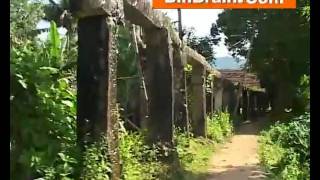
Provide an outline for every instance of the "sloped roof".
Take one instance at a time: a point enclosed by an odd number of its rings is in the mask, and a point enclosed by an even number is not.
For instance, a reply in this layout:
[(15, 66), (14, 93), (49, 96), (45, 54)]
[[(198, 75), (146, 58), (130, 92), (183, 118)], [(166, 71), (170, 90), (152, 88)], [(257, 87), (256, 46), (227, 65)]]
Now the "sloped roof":
[(265, 91), (263, 90), (265, 89), (261, 88), (260, 81), (256, 75), (252, 73), (248, 73), (242, 70), (221, 69), (220, 69), (218, 70), (221, 74), (221, 77), (230, 80), (233, 84), (237, 84), (239, 83), (245, 87), (251, 90), (256, 91)]

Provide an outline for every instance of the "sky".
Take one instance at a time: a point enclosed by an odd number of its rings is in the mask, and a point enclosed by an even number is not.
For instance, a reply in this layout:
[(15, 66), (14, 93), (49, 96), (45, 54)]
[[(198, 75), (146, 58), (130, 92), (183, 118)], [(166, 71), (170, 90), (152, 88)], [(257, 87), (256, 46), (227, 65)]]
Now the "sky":
[[(182, 9), (181, 12), (182, 22), (182, 26), (189, 28), (194, 27), (195, 31), (195, 35), (199, 36), (203, 36), (210, 35), (210, 30), (212, 23), (216, 22), (218, 18), (218, 14), (224, 11), (221, 9)], [(221, 36), (222, 40), (220, 41), (218, 45), (214, 46), (213, 47), (215, 54), (216, 60), (215, 67), (219, 69), (238, 69), (244, 62), (243, 60), (238, 64), (232, 57), (226, 46), (224, 44), (224, 37), (223, 33)], [(178, 21), (178, 14), (177, 9), (162, 9), (161, 11), (165, 12), (173, 21)]]
[[(222, 12), (222, 9), (182, 9), (181, 12), (182, 19), (182, 23), (183, 27), (189, 28), (194, 27), (195, 31), (195, 35), (199, 36), (203, 36), (210, 35), (210, 30), (212, 23), (215, 23), (218, 18), (218, 14)], [(234, 60), (224, 44), (224, 35), (222, 35), (222, 41), (220, 41), (218, 45), (214, 46), (213, 47), (215, 54), (216, 59), (215, 63), (215, 67), (219, 69), (238, 69), (245, 61), (238, 63)], [(166, 13), (173, 21), (178, 21), (178, 14), (176, 9), (164, 9), (159, 11)], [(49, 22), (44, 21), (40, 21), (37, 28), (46, 28), (50, 26)], [(58, 28), (59, 33), (62, 35), (66, 33), (66, 30), (63, 28)], [(47, 37), (47, 33), (42, 33), (40, 36), (41, 39), (45, 39)]]

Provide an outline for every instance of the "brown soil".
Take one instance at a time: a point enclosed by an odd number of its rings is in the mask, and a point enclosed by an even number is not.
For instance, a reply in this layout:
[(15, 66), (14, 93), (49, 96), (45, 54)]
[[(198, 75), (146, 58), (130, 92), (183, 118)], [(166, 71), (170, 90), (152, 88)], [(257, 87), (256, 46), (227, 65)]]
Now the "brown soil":
[(265, 119), (260, 119), (256, 122), (251, 122), (245, 123), (238, 129), (236, 134), (232, 137), (231, 141), (223, 145), (219, 149), (213, 156), (211, 159), (209, 167), (209, 175), (207, 180), (244, 180), (253, 179), (257, 180), (262, 179), (266, 179), (265, 173), (260, 170), (259, 163), (257, 152), (257, 148), (258, 144), (257, 141), (259, 132), (265, 123)]

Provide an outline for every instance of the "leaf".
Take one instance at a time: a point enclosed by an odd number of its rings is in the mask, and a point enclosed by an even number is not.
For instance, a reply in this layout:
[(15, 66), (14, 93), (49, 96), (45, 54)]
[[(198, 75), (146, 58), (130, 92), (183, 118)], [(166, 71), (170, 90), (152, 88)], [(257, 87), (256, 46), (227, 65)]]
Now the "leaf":
[(50, 25), (49, 39), (51, 46), (50, 51), (52, 56), (57, 57), (60, 55), (60, 43), (61, 45), (59, 34), (57, 30), (57, 29), (56, 25), (54, 21), (52, 21), (51, 20)]
[(64, 154), (62, 153), (58, 153), (59, 158), (60, 157), (62, 161), (66, 161), (66, 158)]
[(18, 80), (18, 81), (24, 89), (28, 89), (27, 88), (26, 80), (22, 79)]
[(68, 79), (64, 78), (60, 79), (59, 79), (58, 83), (59, 81), (59, 85), (60, 89), (67, 89), (69, 83)]
[(59, 69), (51, 67), (40, 67), (40, 70), (46, 70), (50, 72), (52, 74), (54, 74), (58, 72), (59, 70)]
[(62, 103), (68, 106), (69, 107), (73, 107), (73, 102), (66, 100), (62, 100)]

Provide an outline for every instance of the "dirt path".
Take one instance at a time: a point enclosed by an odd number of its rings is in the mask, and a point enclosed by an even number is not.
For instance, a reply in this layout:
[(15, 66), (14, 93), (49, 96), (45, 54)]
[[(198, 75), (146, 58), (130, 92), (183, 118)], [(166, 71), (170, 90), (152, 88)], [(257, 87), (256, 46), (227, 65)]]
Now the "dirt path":
[(219, 149), (213, 156), (210, 162), (209, 175), (207, 180), (244, 180), (253, 179), (257, 180), (261, 179), (265, 179), (264, 173), (260, 169), (258, 164), (259, 162), (257, 152), (257, 145), (258, 133), (266, 120), (262, 119), (258, 121), (253, 123), (250, 122), (242, 125), (237, 132), (232, 138), (231, 141), (223, 145)]

